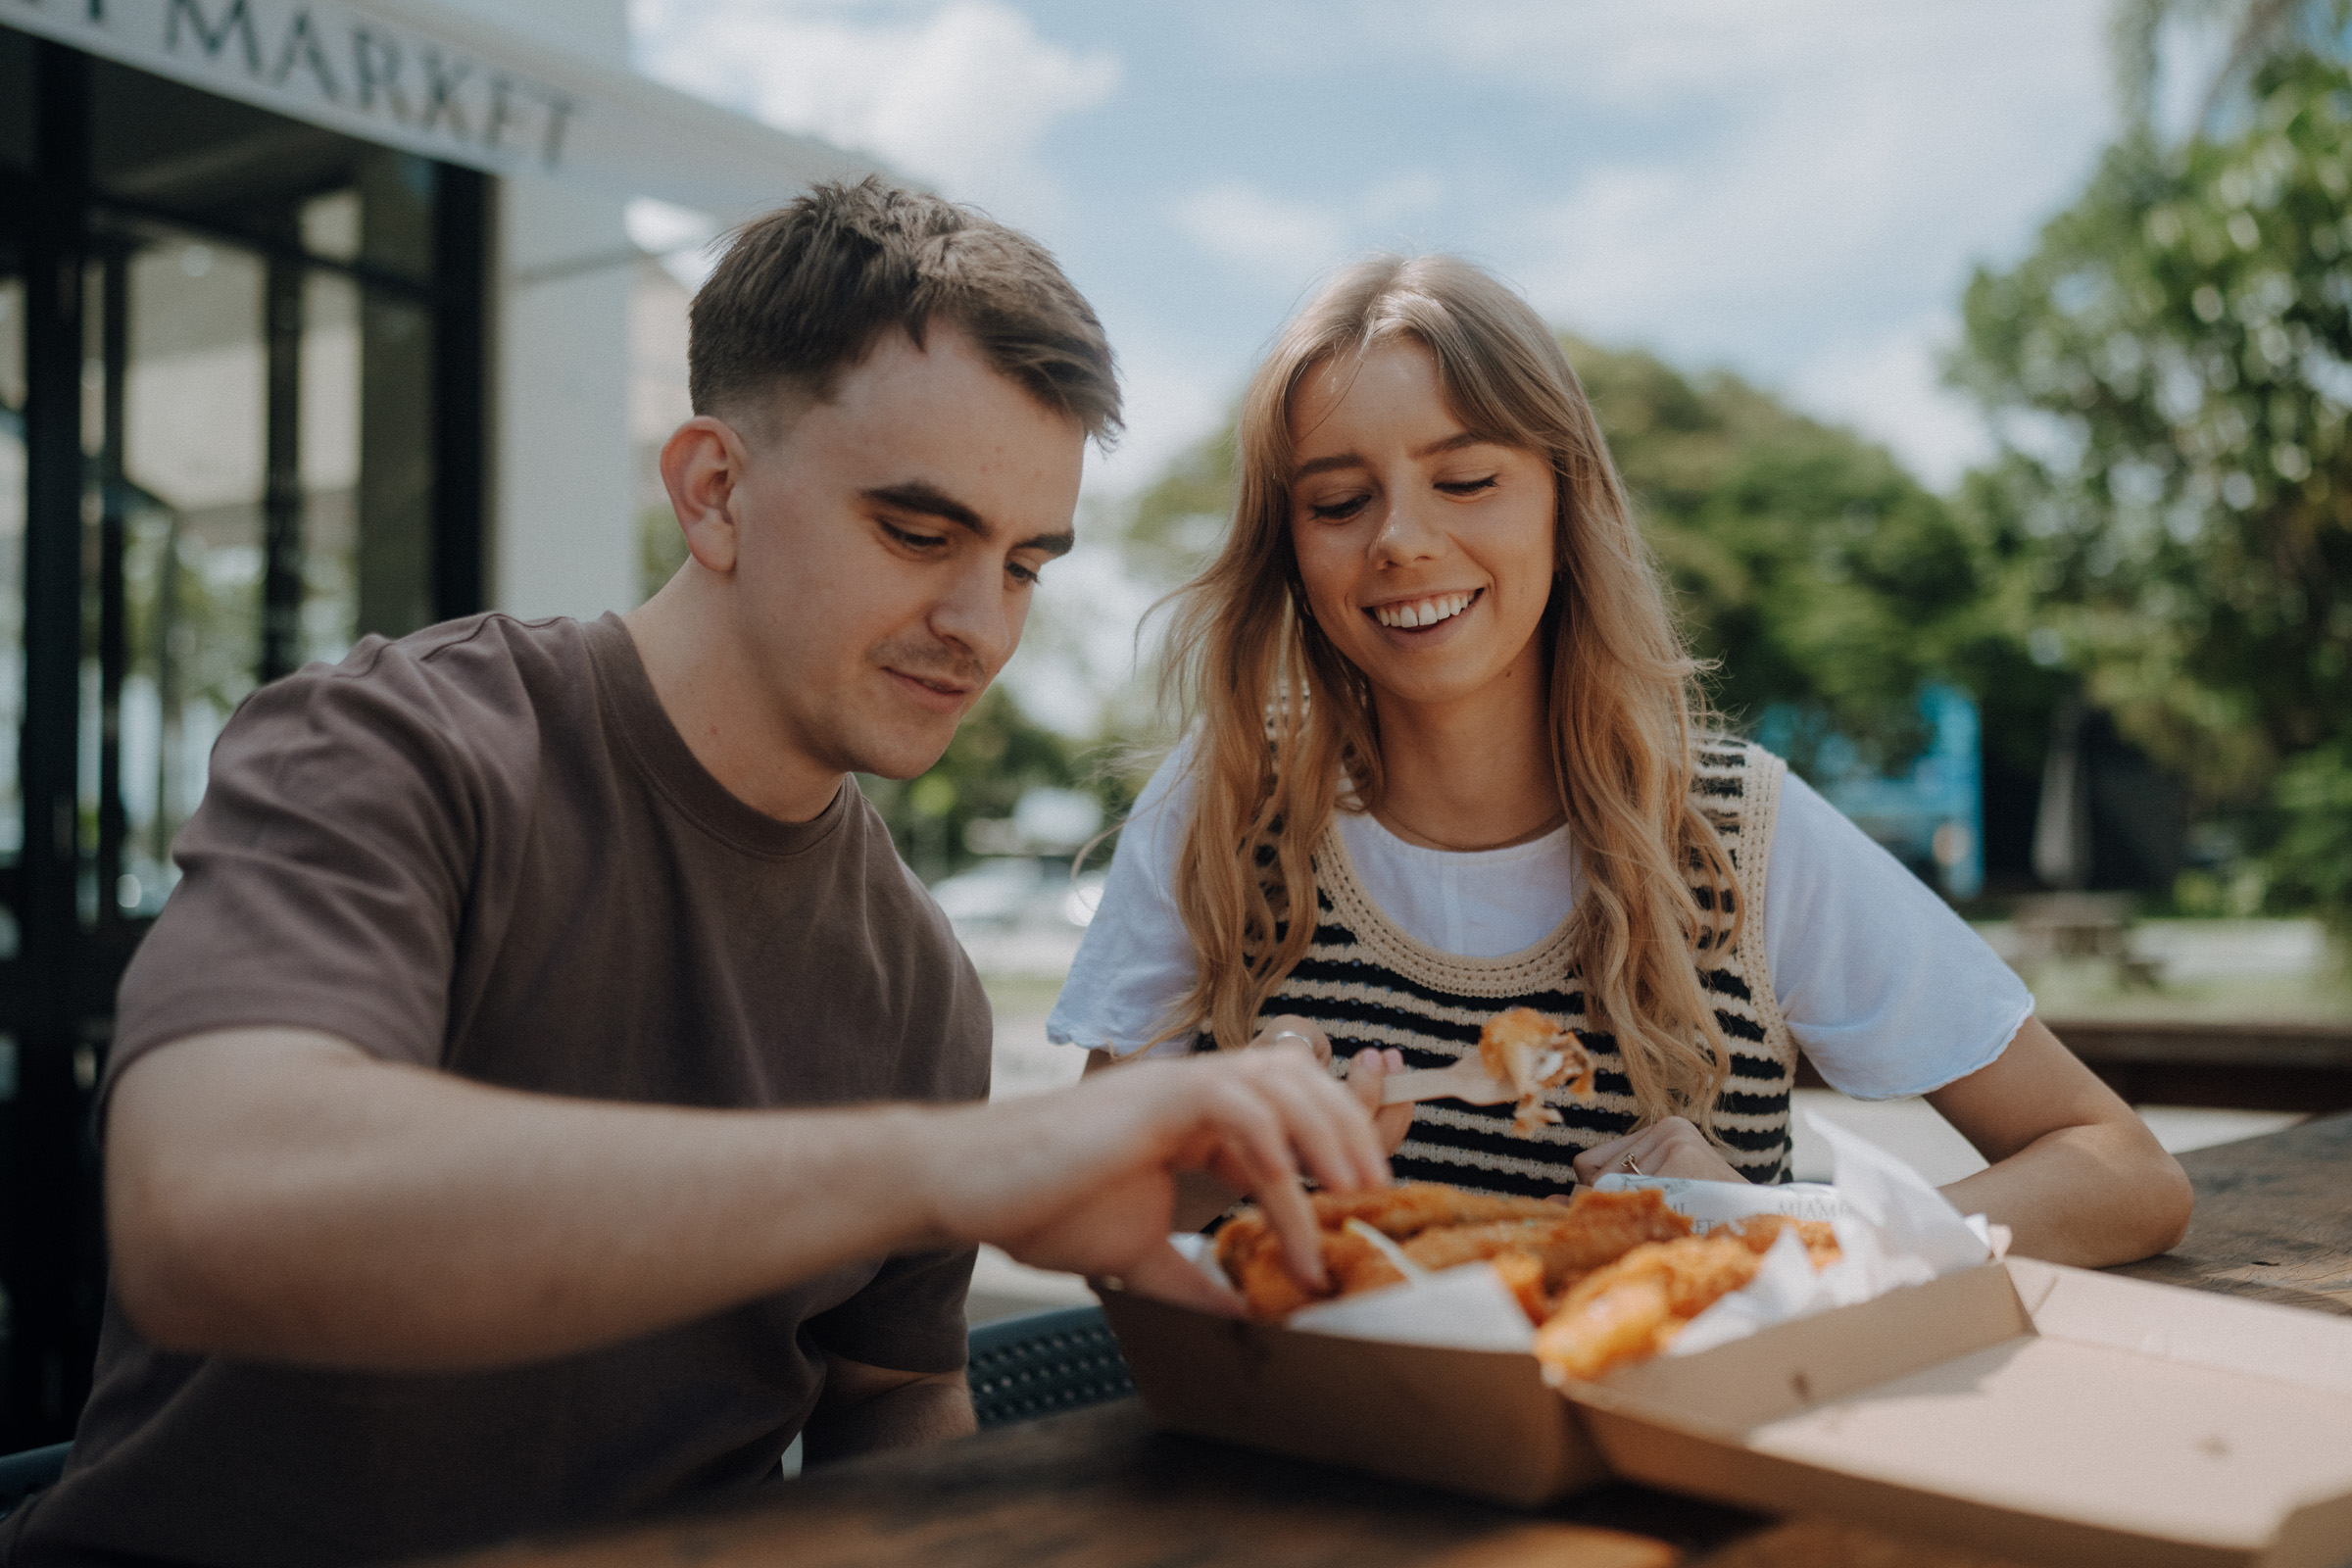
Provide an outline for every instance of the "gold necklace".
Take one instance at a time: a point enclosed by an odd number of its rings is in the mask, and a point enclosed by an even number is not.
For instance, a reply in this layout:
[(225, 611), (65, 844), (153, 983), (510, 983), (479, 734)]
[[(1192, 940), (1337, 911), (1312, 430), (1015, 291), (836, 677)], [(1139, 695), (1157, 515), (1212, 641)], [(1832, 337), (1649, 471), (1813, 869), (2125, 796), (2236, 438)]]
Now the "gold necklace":
[(1406, 822), (1391, 808), (1386, 814), (1423, 845), (1451, 853), (1480, 853), (1517, 846), (1544, 836), (1567, 821), (1565, 808), (1558, 808), (1543, 821), (1535, 826), (1495, 842), (1481, 844), (1453, 844), (1426, 833)]

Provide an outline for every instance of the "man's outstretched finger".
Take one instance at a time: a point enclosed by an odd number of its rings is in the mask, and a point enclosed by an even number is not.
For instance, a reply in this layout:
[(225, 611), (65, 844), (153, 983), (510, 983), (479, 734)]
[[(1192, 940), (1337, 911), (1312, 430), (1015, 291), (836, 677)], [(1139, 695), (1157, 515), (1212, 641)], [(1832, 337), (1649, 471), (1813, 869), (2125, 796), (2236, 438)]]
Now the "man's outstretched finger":
[(1328, 1277), (1323, 1263), (1319, 1226), (1302, 1187), (1295, 1173), (1286, 1171), (1280, 1178), (1260, 1185), (1253, 1195), (1281, 1239), (1287, 1263), (1294, 1277), (1301, 1284), (1319, 1292), (1327, 1285)]
[(1272, 1072), (1261, 1075), (1260, 1087), (1281, 1119), (1298, 1164), (1325, 1186), (1351, 1190), (1378, 1182), (1377, 1144), (1368, 1115), (1350, 1093), (1319, 1069), (1305, 1073)]

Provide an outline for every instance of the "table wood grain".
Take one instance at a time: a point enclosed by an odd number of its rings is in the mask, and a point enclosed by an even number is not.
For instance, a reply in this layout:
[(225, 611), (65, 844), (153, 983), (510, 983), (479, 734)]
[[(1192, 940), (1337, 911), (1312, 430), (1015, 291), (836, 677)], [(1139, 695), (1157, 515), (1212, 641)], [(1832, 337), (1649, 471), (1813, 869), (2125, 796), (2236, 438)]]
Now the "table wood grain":
[(2199, 1150), (2180, 1157), (2195, 1188), (2196, 1201), (2188, 1237), (2173, 1251), (2114, 1271), (2156, 1282), (2245, 1297), (2352, 1316), (2352, 1115), (2334, 1115), (2254, 1139)]
[[(468, 1568), (619, 1568), (619, 1564), (741, 1568), (2018, 1568), (2002, 1560), (1822, 1519), (1773, 1520), (1649, 1489), (1612, 1485), (1531, 1516), (1418, 1488), (1153, 1431), (1133, 1399), (939, 1446), (879, 1455), (823, 1469), (758, 1497), (558, 1541), (515, 1544), (455, 1560)], [(2190, 1236), (2176, 1252), (2120, 1270), (2141, 1278), (2352, 1314), (2352, 1114), (2185, 1155), (2199, 1203)]]

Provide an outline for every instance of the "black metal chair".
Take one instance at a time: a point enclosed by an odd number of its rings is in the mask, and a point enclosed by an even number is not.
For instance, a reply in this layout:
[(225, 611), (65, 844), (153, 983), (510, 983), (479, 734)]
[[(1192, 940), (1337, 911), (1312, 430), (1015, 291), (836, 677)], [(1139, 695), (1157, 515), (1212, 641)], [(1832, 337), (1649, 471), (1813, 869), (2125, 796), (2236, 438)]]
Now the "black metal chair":
[(1127, 1397), (1136, 1393), (1124, 1359), (1099, 1306), (1089, 1305), (1020, 1315), (976, 1327), (969, 1333), (967, 1379), (979, 1429), (987, 1430)]
[(0, 1456), (0, 1518), (9, 1513), (27, 1495), (54, 1483), (62, 1472), (71, 1445), (61, 1444)]

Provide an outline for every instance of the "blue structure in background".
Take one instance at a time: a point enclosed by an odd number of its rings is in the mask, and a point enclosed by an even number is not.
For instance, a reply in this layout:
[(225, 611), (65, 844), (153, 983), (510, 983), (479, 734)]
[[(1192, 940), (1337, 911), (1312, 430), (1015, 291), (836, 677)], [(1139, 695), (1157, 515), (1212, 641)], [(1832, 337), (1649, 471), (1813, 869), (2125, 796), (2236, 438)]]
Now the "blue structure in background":
[[(1864, 766), (1852, 742), (1835, 734), (1820, 744), (1809, 783), (1869, 835), (1953, 900), (1976, 897), (1984, 885), (1983, 780), (1978, 708), (1970, 694), (1945, 684), (1924, 687), (1918, 703), (1933, 735), (1929, 747), (1903, 775), (1884, 775)], [(1770, 750), (1786, 756), (1798, 728), (1799, 714), (1777, 705), (1760, 715), (1755, 739)]]

